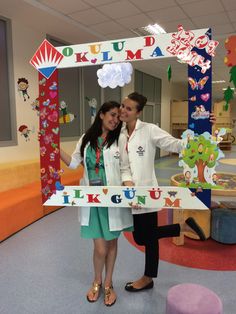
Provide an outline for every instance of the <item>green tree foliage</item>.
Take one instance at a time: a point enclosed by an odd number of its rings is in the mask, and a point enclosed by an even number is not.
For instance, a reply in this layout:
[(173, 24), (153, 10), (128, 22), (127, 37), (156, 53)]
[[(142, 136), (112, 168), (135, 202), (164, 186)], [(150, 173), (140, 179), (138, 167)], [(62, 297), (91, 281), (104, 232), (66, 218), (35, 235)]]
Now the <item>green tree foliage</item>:
[(187, 146), (182, 153), (182, 160), (191, 168), (192, 168), (196, 165), (198, 169), (198, 177), (200, 182), (206, 182), (204, 176), (204, 170), (206, 166), (210, 168), (214, 167), (219, 153), (218, 148), (216, 143), (211, 143), (210, 139), (206, 139), (203, 135), (198, 136), (200, 137), (193, 137), (195, 138), (189, 140)]

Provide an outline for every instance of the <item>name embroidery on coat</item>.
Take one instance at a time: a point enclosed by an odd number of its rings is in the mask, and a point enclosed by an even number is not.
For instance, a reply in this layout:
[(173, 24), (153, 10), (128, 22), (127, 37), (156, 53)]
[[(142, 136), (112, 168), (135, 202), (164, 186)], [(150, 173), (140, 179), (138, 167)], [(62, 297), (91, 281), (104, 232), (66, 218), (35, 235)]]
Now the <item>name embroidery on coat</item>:
[(120, 157), (120, 152), (118, 151), (116, 151), (114, 155), (115, 160), (116, 159), (119, 159)]

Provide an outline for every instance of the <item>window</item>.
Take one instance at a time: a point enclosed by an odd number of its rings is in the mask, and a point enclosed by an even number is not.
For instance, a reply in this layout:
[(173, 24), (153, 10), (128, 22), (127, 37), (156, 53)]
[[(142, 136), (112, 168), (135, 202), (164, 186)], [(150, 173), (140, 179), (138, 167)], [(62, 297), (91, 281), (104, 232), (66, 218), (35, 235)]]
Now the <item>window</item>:
[(121, 89), (119, 86), (113, 89), (109, 88), (106, 88), (102, 91), (104, 91), (104, 101), (112, 100), (114, 101), (118, 101), (116, 102), (121, 103)]
[[(81, 86), (81, 68), (67, 68), (63, 69), (58, 69), (58, 74), (59, 96), (59, 103), (65, 102), (67, 108), (67, 112), (74, 115), (74, 120), (68, 123), (64, 124), (60, 124), (60, 135), (62, 141), (69, 141), (79, 137), (82, 132), (81, 117), (82, 113), (81, 92), (80, 84)], [(47, 36), (47, 39), (54, 47), (63, 46), (69, 44)]]
[(4, 18), (0, 17), (0, 70), (1, 68), (0, 75), (0, 146), (8, 146), (16, 144), (16, 127), (15, 108), (14, 89), (15, 83), (14, 85), (13, 68), (12, 57), (11, 34), (11, 26), (10, 21)]
[[(75, 119), (70, 123), (64, 124), (60, 124), (60, 132), (62, 141), (68, 141), (76, 139), (90, 127), (93, 116), (98, 110), (103, 102), (110, 100), (114, 100), (120, 103), (121, 95), (121, 88), (119, 87), (113, 89), (107, 88), (102, 90), (97, 81), (97, 70), (101, 67), (97, 66), (87, 66), (85, 67), (81, 67), (61, 69), (58, 70), (59, 90), (59, 102), (65, 101), (67, 105), (67, 112), (75, 114)], [(57, 39), (47, 36), (47, 40), (55, 47), (69, 45), (69, 44)]]
[(88, 66), (86, 67), (82, 67), (83, 75), (83, 83), (84, 107), (84, 131), (86, 131), (90, 126), (92, 121), (91, 118), (92, 114), (91, 107), (89, 103), (89, 99), (91, 101), (93, 98), (97, 106), (95, 110), (97, 112), (101, 105), (101, 88), (98, 83), (97, 80), (97, 70), (100, 68), (97, 66)]
[[(90, 107), (91, 101), (95, 100), (97, 104), (97, 107), (95, 111), (97, 111), (101, 104), (101, 89), (97, 81), (97, 74), (98, 66), (90, 66), (88, 67), (81, 67), (61, 69), (58, 70), (59, 92), (59, 102), (65, 101), (67, 105), (67, 112), (75, 115), (75, 119), (71, 122), (66, 124), (60, 124), (60, 132), (62, 141), (64, 140), (68, 141), (76, 139), (90, 127), (91, 123), (91, 116), (92, 112)], [(56, 39), (47, 36), (47, 38), (53, 46), (64, 46), (69, 44)]]

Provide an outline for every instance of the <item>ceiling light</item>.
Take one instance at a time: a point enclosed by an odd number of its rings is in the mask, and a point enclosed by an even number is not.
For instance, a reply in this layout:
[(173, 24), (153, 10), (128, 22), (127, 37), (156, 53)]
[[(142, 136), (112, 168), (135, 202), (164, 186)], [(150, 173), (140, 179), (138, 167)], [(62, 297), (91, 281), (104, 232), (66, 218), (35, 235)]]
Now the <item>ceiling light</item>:
[(142, 28), (149, 33), (154, 35), (161, 34), (167, 33), (166, 32), (161, 26), (157, 24), (152, 24), (154, 25), (149, 24), (148, 26)]
[(223, 80), (219, 80), (217, 81), (212, 81), (212, 84), (216, 84), (225, 83), (227, 81)]

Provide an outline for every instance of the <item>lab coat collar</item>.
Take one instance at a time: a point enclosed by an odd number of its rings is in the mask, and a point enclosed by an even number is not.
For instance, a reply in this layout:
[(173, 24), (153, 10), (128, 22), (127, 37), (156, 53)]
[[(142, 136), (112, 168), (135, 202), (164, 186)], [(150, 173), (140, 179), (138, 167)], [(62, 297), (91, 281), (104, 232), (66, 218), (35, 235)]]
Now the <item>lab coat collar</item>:
[[(135, 131), (143, 127), (143, 123), (144, 125), (143, 121), (142, 121), (139, 119), (138, 118), (135, 126)], [(122, 133), (123, 133), (127, 134), (128, 132), (127, 133), (127, 129), (126, 125), (128, 125), (124, 122), (123, 121), (122, 129)]]

